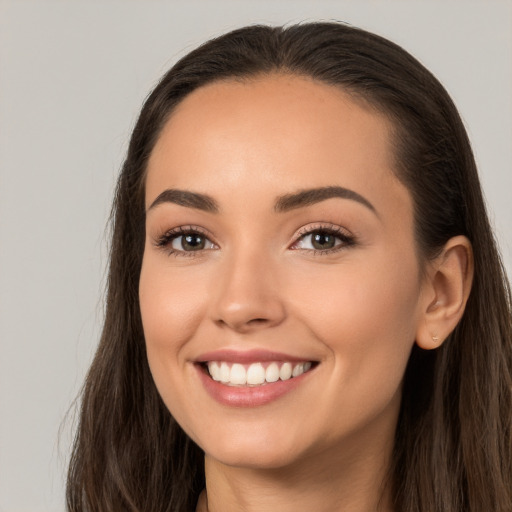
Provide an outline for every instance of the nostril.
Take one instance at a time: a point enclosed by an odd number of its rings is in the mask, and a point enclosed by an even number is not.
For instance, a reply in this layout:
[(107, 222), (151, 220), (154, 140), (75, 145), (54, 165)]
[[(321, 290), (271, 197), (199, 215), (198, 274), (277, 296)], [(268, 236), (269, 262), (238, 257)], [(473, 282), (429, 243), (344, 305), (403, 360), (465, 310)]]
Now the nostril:
[(271, 319), (259, 317), (243, 321), (236, 321), (236, 319), (231, 319), (231, 322), (226, 319), (218, 319), (217, 324), (222, 327), (223, 326), (229, 327), (239, 331), (243, 332), (254, 329), (262, 328), (268, 326), (272, 323)]
[(214, 322), (220, 327), (227, 327), (241, 332), (253, 329), (265, 328), (278, 325), (283, 321), (286, 316), (284, 308), (280, 301), (263, 299), (254, 300), (243, 302), (229, 301), (223, 299), (213, 309)]

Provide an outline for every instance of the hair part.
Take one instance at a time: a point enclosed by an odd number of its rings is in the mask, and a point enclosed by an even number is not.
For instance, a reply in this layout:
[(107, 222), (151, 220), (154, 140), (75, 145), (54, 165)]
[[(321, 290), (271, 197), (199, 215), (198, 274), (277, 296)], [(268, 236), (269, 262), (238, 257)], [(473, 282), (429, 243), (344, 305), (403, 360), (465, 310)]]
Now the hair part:
[(406, 372), (390, 478), (395, 511), (463, 512), (506, 512), (512, 501), (512, 336), (510, 291), (491, 230), (471, 148), (464, 126), (448, 94), (430, 72), (399, 46), (377, 35), (340, 23), (309, 23), (285, 27), (252, 26), (239, 29), (207, 42), (180, 60), (162, 79), (145, 102), (131, 138), (128, 153), (118, 181), (112, 215), (112, 230), (105, 322), (99, 346), (84, 386), (80, 422), (68, 473), (67, 502), (69, 512), (102, 511), (187, 512), (193, 509), (204, 483), (203, 454), (176, 423), (164, 405), (153, 382), (147, 360), (139, 306), (138, 287), (144, 247), (144, 185), (147, 162), (164, 126), (180, 102), (197, 88), (222, 80), (245, 80), (272, 73), (286, 73), (310, 78), (339, 88), (384, 113), (392, 122), (397, 176), (413, 197), (416, 241), (420, 257), (426, 261), (436, 256), (451, 236), (466, 235), (473, 245), (475, 272), (473, 287), (463, 318), (443, 346), (434, 351), (424, 351), (414, 346)]

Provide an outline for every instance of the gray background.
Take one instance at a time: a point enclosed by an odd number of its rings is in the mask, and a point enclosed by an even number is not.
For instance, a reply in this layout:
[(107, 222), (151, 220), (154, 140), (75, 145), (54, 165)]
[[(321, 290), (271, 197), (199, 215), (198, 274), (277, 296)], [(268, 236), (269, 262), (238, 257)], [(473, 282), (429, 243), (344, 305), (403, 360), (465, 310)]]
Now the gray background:
[(131, 0), (76, 1), (0, 1), (0, 512), (64, 511), (63, 482), (74, 418), (72, 411), (63, 421), (81, 384), (99, 335), (103, 306), (101, 297), (106, 261), (105, 229), (115, 180), (138, 109), (155, 81), (177, 58), (207, 38), (238, 26), (257, 22), (274, 23), (319, 19), (340, 19), (381, 34), (404, 46), (434, 72), (453, 96), (468, 127), (480, 168), (483, 184), (509, 273), (512, 267), (512, 96), (512, 1), (292, 1), (171, 1)]

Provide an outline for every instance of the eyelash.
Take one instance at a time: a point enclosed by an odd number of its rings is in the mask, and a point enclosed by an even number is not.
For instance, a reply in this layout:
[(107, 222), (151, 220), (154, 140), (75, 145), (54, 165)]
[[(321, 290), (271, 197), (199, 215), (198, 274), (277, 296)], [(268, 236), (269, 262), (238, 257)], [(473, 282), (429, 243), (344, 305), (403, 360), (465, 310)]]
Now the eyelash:
[[(318, 225), (303, 227), (297, 234), (293, 243), (290, 248), (292, 250), (302, 251), (319, 255), (333, 254), (353, 246), (356, 244), (356, 238), (348, 233), (340, 227), (332, 224), (318, 224)], [(166, 232), (155, 241), (155, 246), (163, 250), (168, 254), (177, 257), (195, 257), (199, 256), (206, 250), (213, 250), (211, 249), (201, 249), (197, 251), (189, 251), (173, 249), (171, 245), (174, 240), (180, 237), (188, 235), (198, 235), (209, 241), (212, 245), (216, 244), (210, 240), (209, 235), (200, 228), (192, 225), (174, 228)], [(319, 233), (337, 238), (342, 242), (329, 249), (307, 249), (294, 247), (302, 240), (315, 233)]]
[(197, 251), (185, 251), (173, 249), (171, 245), (175, 239), (188, 235), (198, 235), (207, 240), (210, 240), (209, 236), (200, 228), (191, 225), (189, 226), (181, 226), (172, 229), (166, 232), (156, 240), (155, 245), (165, 251), (170, 255), (178, 257), (198, 257), (205, 249)]
[[(307, 226), (301, 229), (297, 234), (295, 242), (292, 243), (292, 250), (298, 250), (303, 251), (317, 255), (322, 255), (333, 254), (353, 246), (356, 244), (356, 238), (341, 227), (331, 224), (319, 224), (312, 226)], [(326, 249), (313, 249), (293, 248), (297, 244), (306, 237), (317, 233), (332, 236), (342, 241), (332, 248)]]

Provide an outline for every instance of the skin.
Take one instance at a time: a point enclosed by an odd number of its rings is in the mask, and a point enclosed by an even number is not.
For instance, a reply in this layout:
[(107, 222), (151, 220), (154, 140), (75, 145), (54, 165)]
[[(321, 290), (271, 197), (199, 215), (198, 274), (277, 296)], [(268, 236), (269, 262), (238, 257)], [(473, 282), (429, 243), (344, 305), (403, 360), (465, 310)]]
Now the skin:
[[(146, 242), (140, 281), (140, 302), (149, 363), (157, 387), (167, 407), (189, 436), (205, 451), (207, 493), (197, 509), (214, 511), (349, 511), (391, 510), (389, 491), (383, 483), (389, 463), (400, 403), (402, 378), (414, 341), (427, 349), (438, 346), (460, 319), (470, 286), (471, 266), (470, 246), (462, 236), (452, 240), (440, 257), (422, 273), (413, 237), (413, 207), (410, 193), (393, 174), (393, 151), (388, 120), (338, 89), (305, 78), (274, 74), (244, 82), (225, 81), (202, 87), (184, 99), (167, 122), (149, 160), (146, 185)], [(274, 350), (320, 363), (293, 391), (268, 404), (251, 408), (232, 407), (215, 402), (203, 387), (194, 362), (203, 352), (228, 348)], [(345, 187), (365, 198), (374, 209), (353, 199), (335, 197), (284, 212), (275, 211), (275, 198), (307, 189), (328, 186)], [(186, 190), (211, 196), (219, 206), (217, 214), (165, 201), (150, 207), (165, 189)], [(163, 235), (176, 227), (197, 228), (209, 240), (202, 251), (184, 251), (181, 237), (163, 247), (156, 245)], [(344, 236), (353, 237), (353, 245), (340, 240), (332, 251), (316, 252), (305, 234), (326, 226), (340, 228)], [(182, 249), (171, 255), (172, 246)]]

